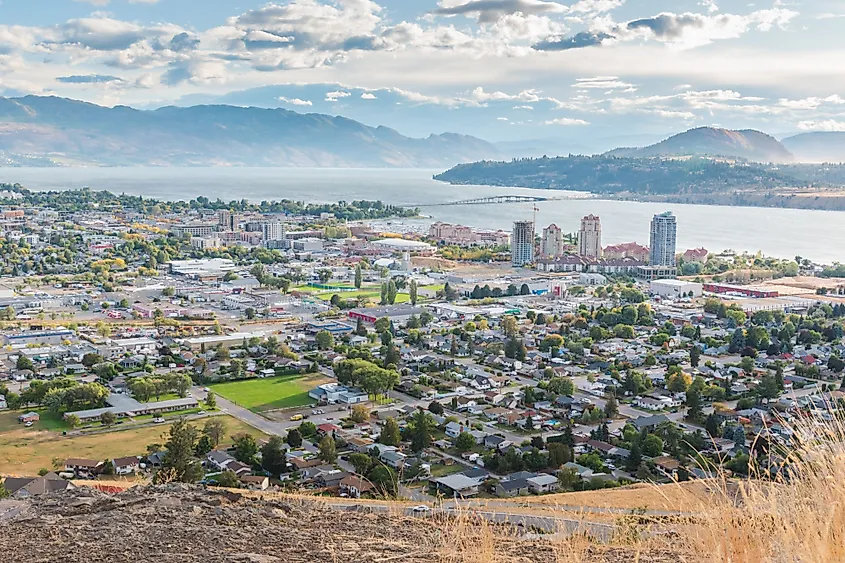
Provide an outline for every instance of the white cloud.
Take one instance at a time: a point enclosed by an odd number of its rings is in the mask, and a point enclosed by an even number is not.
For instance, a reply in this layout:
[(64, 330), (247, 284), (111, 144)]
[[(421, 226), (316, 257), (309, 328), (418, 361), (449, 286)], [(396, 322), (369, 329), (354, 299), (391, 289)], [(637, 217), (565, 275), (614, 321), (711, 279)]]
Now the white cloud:
[(376, 100), (377, 98), (373, 93), (369, 92), (365, 92), (361, 94), (360, 98), (366, 100)]
[(311, 106), (313, 105), (311, 101), (298, 98), (292, 98), (280, 97), (277, 99), (281, 102), (297, 106)]
[(534, 110), (534, 107), (529, 105), (520, 105), (518, 106), (514, 106), (513, 109), (516, 110)]
[(581, 119), (567, 118), (558, 118), (551, 120), (545, 121), (545, 125), (551, 125), (572, 126), (589, 125), (589, 122)]
[(333, 91), (327, 93), (325, 97), (325, 102), (336, 102), (340, 99), (350, 97), (351, 93), (344, 91)]
[(802, 130), (811, 131), (815, 131), (838, 132), (845, 131), (845, 121), (838, 121), (831, 119), (832, 120), (816, 121), (803, 121), (798, 123), (797, 127)]
[(509, 121), (509, 118), (505, 117), (496, 117), (497, 121), (502, 121), (506, 122)]

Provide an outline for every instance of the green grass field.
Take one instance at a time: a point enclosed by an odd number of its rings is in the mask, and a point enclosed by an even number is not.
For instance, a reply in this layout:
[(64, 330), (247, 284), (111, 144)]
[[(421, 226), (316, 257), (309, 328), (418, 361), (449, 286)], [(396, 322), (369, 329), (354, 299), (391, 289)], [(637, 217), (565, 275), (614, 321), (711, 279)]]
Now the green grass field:
[[(315, 295), (315, 297), (324, 301), (330, 301), (333, 295), (338, 294), (343, 299), (352, 299), (367, 298), (377, 302), (380, 300), (381, 295), (380, 290), (375, 291), (363, 289), (362, 290), (351, 292), (331, 292)], [(395, 304), (406, 303), (410, 301), (410, 296), (406, 293), (399, 293), (396, 297)]]
[(308, 391), (329, 380), (318, 374), (310, 375), (294, 375), (214, 384), (210, 386), (213, 391), (223, 397), (237, 404), (254, 412), (258, 412), (309, 405), (314, 402), (308, 395)]

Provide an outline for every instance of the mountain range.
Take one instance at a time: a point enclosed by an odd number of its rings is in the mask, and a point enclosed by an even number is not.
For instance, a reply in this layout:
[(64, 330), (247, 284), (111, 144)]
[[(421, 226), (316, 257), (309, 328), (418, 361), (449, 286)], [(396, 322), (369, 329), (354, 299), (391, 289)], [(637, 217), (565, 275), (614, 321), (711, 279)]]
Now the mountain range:
[[(580, 142), (558, 138), (506, 141), (493, 144), (473, 136), (454, 133), (433, 134), (420, 138), (410, 137), (383, 125), (371, 126), (349, 118), (321, 113), (303, 113), (277, 108), (216, 104), (165, 107), (143, 110), (122, 106), (110, 108), (64, 98), (29, 96), (18, 98), (0, 98), (0, 166), (231, 166), (386, 167), (447, 168), (463, 162), (574, 154), (629, 158), (704, 156), (777, 164), (799, 162), (845, 162), (845, 132), (795, 134), (780, 141), (760, 131), (699, 127), (661, 140), (650, 133)], [(604, 153), (613, 141), (645, 144), (640, 148), (618, 148)]]
[(438, 168), (451, 166), (460, 162), (501, 157), (501, 153), (494, 145), (470, 136), (447, 133), (420, 138), (407, 137), (388, 127), (371, 127), (344, 117), (319, 114), (304, 114), (282, 109), (207, 105), (140, 110), (122, 106), (112, 108), (56, 97), (27, 96), (22, 98), (0, 98), (0, 163), (12, 165), (201, 166), (399, 167)]

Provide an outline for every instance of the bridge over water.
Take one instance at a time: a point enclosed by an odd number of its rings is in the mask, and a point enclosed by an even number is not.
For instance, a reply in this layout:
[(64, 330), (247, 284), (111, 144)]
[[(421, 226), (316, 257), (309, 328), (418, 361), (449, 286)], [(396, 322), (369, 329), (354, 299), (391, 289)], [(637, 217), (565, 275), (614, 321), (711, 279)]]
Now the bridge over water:
[(540, 202), (561, 200), (567, 198), (560, 198), (517, 195), (501, 195), (448, 202), (411, 205), (405, 207), (424, 207), (447, 206), (474, 205), (505, 204), (518, 203)]

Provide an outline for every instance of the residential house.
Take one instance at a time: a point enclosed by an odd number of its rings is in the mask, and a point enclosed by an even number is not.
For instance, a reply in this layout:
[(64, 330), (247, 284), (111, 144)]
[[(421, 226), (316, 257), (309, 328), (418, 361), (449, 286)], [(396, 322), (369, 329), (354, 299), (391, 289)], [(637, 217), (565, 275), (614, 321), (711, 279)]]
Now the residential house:
[(369, 492), (375, 488), (373, 484), (365, 478), (358, 475), (349, 474), (339, 482), (339, 491), (340, 493), (352, 498), (360, 498), (360, 496)]
[(556, 476), (547, 474), (541, 474), (527, 479), (529, 490), (535, 494), (540, 494), (558, 491), (560, 487), (559, 481)]
[(40, 415), (35, 412), (27, 412), (29, 413), (22, 414), (18, 416), (18, 423), (38, 422), (40, 419)]
[(405, 454), (397, 451), (385, 451), (380, 453), (379, 458), (382, 462), (395, 469), (399, 470), (403, 468), (407, 457)]
[(431, 481), (441, 493), (455, 497), (469, 497), (478, 495), (480, 482), (478, 479), (468, 477), (461, 474), (455, 474), (435, 479)]
[(509, 480), (499, 482), (496, 486), (496, 495), (502, 497), (511, 497), (528, 494), (530, 489), (528, 479), (522, 478), (516, 479), (507, 479)]
[(3, 487), (12, 498), (25, 498), (57, 491), (68, 490), (76, 488), (74, 484), (61, 478), (56, 474), (51, 472), (39, 477), (7, 477), (3, 482)]
[(140, 470), (140, 462), (138, 456), (128, 456), (130, 457), (114, 458), (112, 461), (116, 475), (126, 475), (135, 473)]
[(72, 472), (78, 475), (90, 475), (96, 472), (102, 464), (102, 462), (96, 460), (80, 458), (68, 458), (65, 463), (65, 471)]

